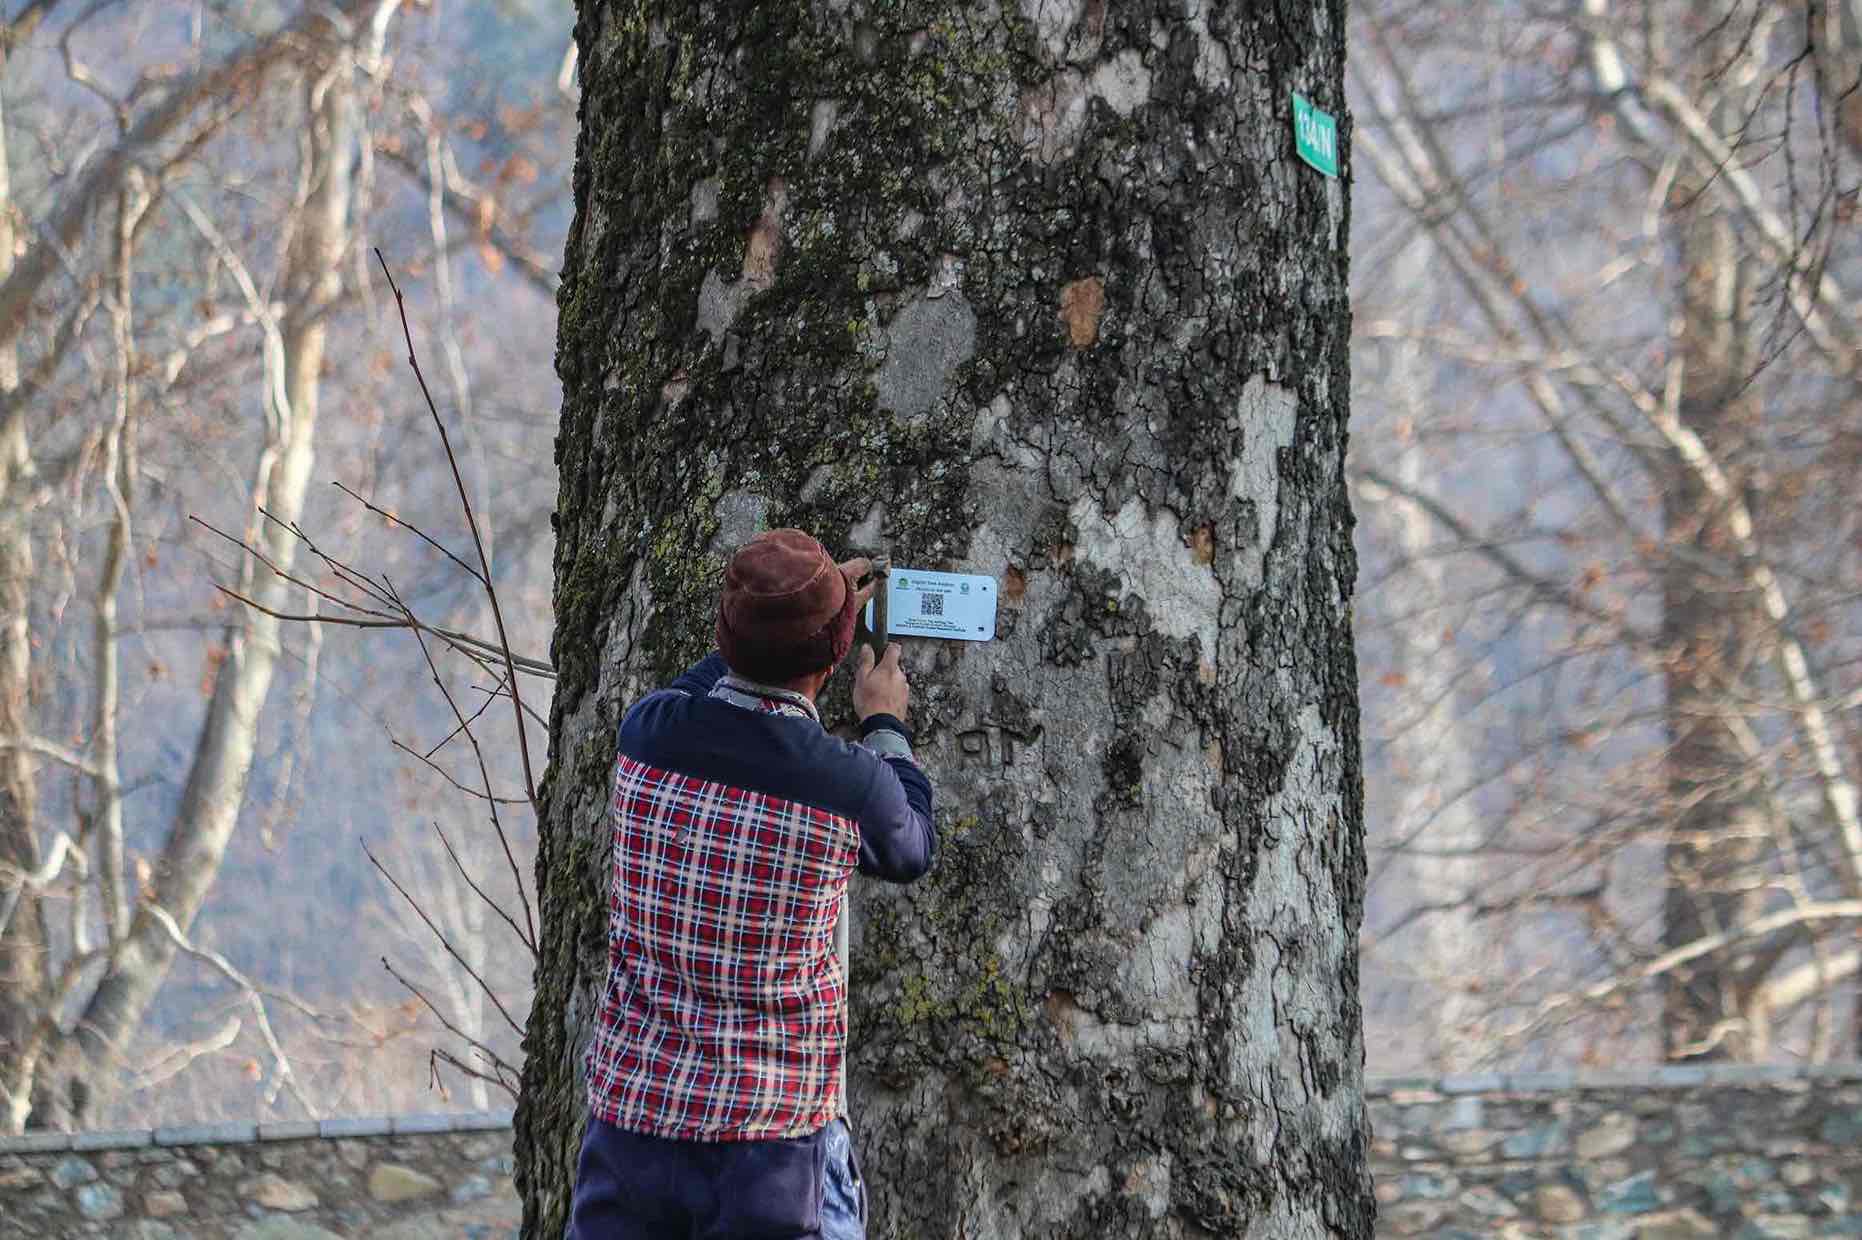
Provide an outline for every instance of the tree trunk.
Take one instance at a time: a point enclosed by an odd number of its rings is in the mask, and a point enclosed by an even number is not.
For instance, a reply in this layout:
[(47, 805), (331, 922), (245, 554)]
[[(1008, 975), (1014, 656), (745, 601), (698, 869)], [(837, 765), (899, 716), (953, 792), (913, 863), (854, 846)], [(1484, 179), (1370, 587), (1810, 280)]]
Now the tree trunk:
[[(988, 573), (1001, 588), (995, 641), (908, 643), (919, 752), (937, 787), (943, 850), (933, 876), (911, 888), (855, 885), (850, 1110), (873, 1188), (873, 1236), (1370, 1236), (1372, 1222), (1356, 955), (1364, 876), (1356, 684), (1349, 604), (1355, 568), (1342, 466), (1347, 405), (1346, 193), (1294, 157), (1290, 92), (1342, 114), (1343, 0), (1280, 6), (1028, 3), (1029, 17), (944, 3), (631, 6), (584, 0), (577, 25), (584, 109), (558, 336), (562, 410), (554, 660), (559, 671), (538, 863), (545, 932), (516, 1137), (528, 1236), (561, 1235), (584, 1113), (579, 1061), (606, 975), (606, 785), (620, 712), (709, 646), (722, 553), (758, 524), (807, 527), (838, 551), (887, 549), (897, 565)], [(827, 698), (828, 720), (850, 723), (843, 678)]]
[[(1663, 947), (1671, 950), (1749, 920), (1760, 912), (1763, 892), (1748, 881), (1766, 841), (1751, 764), (1729, 727), (1729, 715), (1760, 694), (1752, 675), (1767, 633), (1760, 603), (1742, 579), (1701, 567), (1701, 553), (1726, 566), (1739, 560), (1720, 503), (1683, 462), (1675, 461), (1662, 496), (1662, 515), (1669, 549), (1662, 581), (1666, 739), (1663, 774), (1671, 824), (1665, 852)], [(1682, 380), (1679, 416), (1719, 461), (1746, 463), (1753, 416), (1741, 247), (1726, 216), (1706, 209), (1698, 180), (1675, 191), (1693, 214), (1677, 224)], [(1746, 988), (1740, 956), (1722, 951), (1667, 974), (1663, 988), (1662, 1043), (1668, 1060), (1750, 1058), (1753, 1043), (1744, 1022)]]
[[(1431, 396), (1436, 375), (1421, 341), (1412, 338), (1385, 343), (1373, 381), (1402, 423), (1371, 462), (1361, 450), (1356, 462), (1393, 478), (1401, 493), (1373, 483), (1366, 489), (1378, 502), (1364, 517), (1373, 539), (1400, 557), (1402, 572), (1386, 577), (1384, 610), (1406, 620), (1386, 626), (1388, 671), (1401, 679), (1403, 708), (1393, 714), (1382, 737), (1388, 821), (1371, 821), (1406, 853), (1392, 856), (1380, 871), (1380, 883), (1404, 891), (1409, 904), (1439, 906), (1378, 956), (1392, 975), (1414, 979), (1391, 1014), (1402, 1027), (1380, 1042), (1380, 1069), (1389, 1072), (1406, 1041), (1432, 1072), (1472, 1071), (1488, 1065), (1498, 1048), (1474, 985), (1503, 968), (1491, 931), (1480, 925), (1478, 907), (1491, 891), (1479, 806), (1468, 790), (1478, 783), (1475, 766), (1484, 741), (1458, 690), (1467, 668), (1449, 632), (1456, 624), (1457, 585), (1434, 518), (1406, 496), (1431, 489), (1436, 461), (1425, 448), (1432, 416), (1445, 410)], [(1431, 265), (1441, 257), (1433, 244), (1419, 236), (1395, 256), (1389, 268), (1395, 286), (1417, 305), (1439, 304)], [(1358, 391), (1367, 391), (1361, 370)]]
[[(13, 913), (0, 924), (0, 1062), (15, 1058), (29, 1039), (46, 987), (46, 932), (42, 904), (35, 893), (23, 891), (26, 875), (39, 868), (33, 759), (23, 741), (34, 732), (30, 708), (30, 599), (33, 559), (29, 517), (20, 495), (32, 469), (24, 415), (13, 399), (20, 383), (16, 341), (0, 337), (0, 914)], [(0, 104), (0, 285), (13, 273), (15, 244), (14, 207), (10, 194), (10, 166), (4, 110)], [(0, 1133), (17, 1128), (29, 1107), (22, 1091), (18, 1100), (0, 1092)], [(13, 1085), (10, 1073), (0, 1072), (0, 1085)], [(4, 66), (5, 47), (0, 47), (0, 66)]]

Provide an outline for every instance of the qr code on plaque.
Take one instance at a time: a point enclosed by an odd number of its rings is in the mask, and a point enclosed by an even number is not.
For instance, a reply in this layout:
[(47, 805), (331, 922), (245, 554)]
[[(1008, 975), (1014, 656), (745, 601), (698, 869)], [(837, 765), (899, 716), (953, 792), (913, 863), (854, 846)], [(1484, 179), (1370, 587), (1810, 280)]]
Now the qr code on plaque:
[(930, 593), (924, 593), (919, 596), (920, 607), (918, 612), (922, 616), (937, 616), (941, 617), (944, 613), (944, 600), (942, 594)]

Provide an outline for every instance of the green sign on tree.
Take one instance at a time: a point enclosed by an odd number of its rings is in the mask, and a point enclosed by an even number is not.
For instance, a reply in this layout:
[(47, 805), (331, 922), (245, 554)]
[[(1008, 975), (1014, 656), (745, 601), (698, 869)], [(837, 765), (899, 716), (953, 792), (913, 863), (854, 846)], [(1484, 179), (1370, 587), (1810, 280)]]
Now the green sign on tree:
[(1338, 177), (1336, 119), (1331, 115), (1316, 108), (1300, 94), (1296, 92), (1292, 95), (1297, 154), (1307, 163), (1325, 175)]

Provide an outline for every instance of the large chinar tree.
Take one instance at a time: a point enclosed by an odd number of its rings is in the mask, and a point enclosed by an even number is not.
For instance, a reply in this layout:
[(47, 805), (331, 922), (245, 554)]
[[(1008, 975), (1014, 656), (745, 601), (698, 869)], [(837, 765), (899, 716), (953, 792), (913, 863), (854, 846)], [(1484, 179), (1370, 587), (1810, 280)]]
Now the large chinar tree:
[[(874, 1237), (1162, 1236), (1369, 1237), (1372, 1225), (1356, 950), (1365, 869), (1351, 606), (1354, 560), (1343, 468), (1348, 398), (1345, 184), (1296, 161), (1291, 93), (1343, 113), (1344, 1), (1025, 0), (1019, 8), (941, 0), (647, 4), (582, 0), (578, 25), (582, 110), (573, 223), (560, 292), (556, 692), (538, 865), (545, 930), (516, 1136), (526, 1236), (561, 1235), (585, 1113), (579, 1064), (606, 976), (607, 788), (615, 728), (627, 704), (709, 648), (722, 556), (758, 526), (800, 525), (840, 552), (885, 551), (901, 566), (984, 572), (1001, 584), (995, 640), (908, 644), (918, 751), (936, 784), (943, 849), (933, 875), (908, 889), (855, 880), (850, 1111), (872, 1183)], [(843, 683), (829, 694), (829, 724), (851, 724)]]

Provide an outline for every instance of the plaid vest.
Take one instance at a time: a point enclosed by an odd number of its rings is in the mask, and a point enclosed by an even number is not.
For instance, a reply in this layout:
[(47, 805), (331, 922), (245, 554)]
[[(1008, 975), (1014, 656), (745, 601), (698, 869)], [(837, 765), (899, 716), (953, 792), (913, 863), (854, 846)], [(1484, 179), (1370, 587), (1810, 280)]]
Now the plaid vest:
[[(819, 808), (644, 763), (622, 752), (615, 761), (608, 812), (613, 834), (609, 981), (586, 1062), (590, 1109), (602, 1120), (630, 1131), (679, 1140), (726, 1141), (797, 1137), (818, 1131), (839, 1112), (839, 1071), (846, 1041), (845, 983), (832, 945), (839, 900), (859, 857), (860, 836), (854, 820)], [(710, 696), (750, 710), (814, 719), (812, 702), (726, 677)]]

